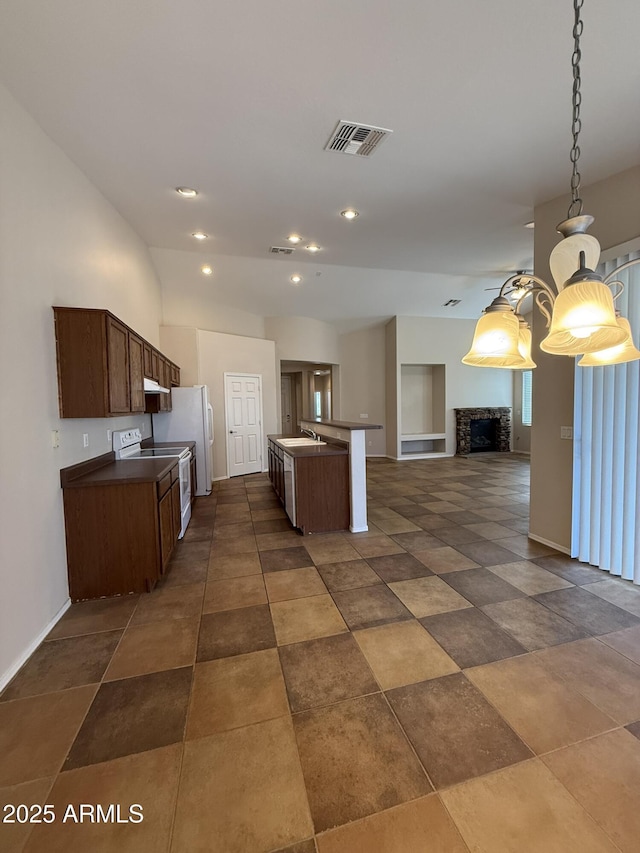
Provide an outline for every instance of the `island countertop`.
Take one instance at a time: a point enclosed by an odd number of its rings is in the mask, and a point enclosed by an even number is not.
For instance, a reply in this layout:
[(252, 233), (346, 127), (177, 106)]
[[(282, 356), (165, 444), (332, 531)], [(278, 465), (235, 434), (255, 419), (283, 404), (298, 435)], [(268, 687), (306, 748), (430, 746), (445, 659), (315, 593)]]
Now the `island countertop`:
[(354, 431), (355, 430), (361, 430), (382, 429), (382, 425), (359, 422), (353, 422), (336, 420), (322, 419), (303, 418), (301, 422), (311, 424), (315, 423), (319, 425), (328, 426), (336, 428)]
[(296, 458), (308, 456), (326, 456), (345, 455), (349, 453), (349, 448), (345, 445), (341, 445), (326, 443), (319, 443), (288, 447), (279, 443), (279, 439), (285, 439), (299, 437), (309, 438), (309, 436), (303, 435), (297, 435), (271, 434), (267, 436), (268, 440), (278, 444), (278, 447), (288, 455)]

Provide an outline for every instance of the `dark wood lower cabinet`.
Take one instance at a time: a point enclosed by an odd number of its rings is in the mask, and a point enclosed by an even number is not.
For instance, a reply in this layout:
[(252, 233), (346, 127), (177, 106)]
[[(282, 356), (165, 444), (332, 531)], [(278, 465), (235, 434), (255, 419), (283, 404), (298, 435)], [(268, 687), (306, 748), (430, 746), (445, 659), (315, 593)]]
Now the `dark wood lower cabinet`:
[(69, 584), (72, 601), (151, 591), (165, 569), (179, 535), (181, 524), (178, 465), (159, 482), (113, 484), (63, 488)]

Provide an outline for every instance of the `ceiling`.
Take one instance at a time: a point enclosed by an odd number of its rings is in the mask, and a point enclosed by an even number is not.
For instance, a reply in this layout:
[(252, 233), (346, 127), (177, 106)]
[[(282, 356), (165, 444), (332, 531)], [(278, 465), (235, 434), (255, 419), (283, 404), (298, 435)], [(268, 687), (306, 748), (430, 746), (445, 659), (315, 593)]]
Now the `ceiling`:
[[(572, 9), (570, 0), (447, 0), (319, 0), (16, 0), (3, 0), (0, 10), (0, 78), (20, 102), (161, 257), (176, 249), (188, 275), (199, 275), (200, 261), (241, 257), (273, 265), (262, 284), (260, 310), (265, 314), (300, 313), (327, 319), (356, 317), (370, 298), (387, 313), (439, 313), (443, 293), (464, 298), (454, 316), (473, 316), (487, 299), (483, 289), (532, 264), (533, 235), (522, 225), (533, 218), (533, 205), (568, 191), (570, 172)], [(638, 0), (586, 0), (584, 9), (582, 174), (586, 185), (640, 163), (640, 66), (637, 37), (640, 14)], [(369, 159), (324, 151), (329, 136), (340, 118), (393, 129), (393, 133)], [(287, 260), (268, 255), (269, 246), (283, 246), (292, 231), (323, 247), (313, 258), (301, 247)], [(367, 285), (366, 269), (408, 272), (420, 299), (410, 289), (398, 295), (398, 311), (386, 276), (378, 275)], [(217, 297), (246, 309), (249, 292), (229, 274)], [(284, 283), (295, 266), (304, 276), (295, 312)], [(323, 307), (319, 285), (336, 268), (332, 311)], [(174, 192), (178, 185), (198, 188), (198, 198), (185, 201)], [(350, 205), (361, 211), (358, 219), (348, 223), (338, 213)], [(200, 245), (190, 235), (196, 229), (211, 235)], [(349, 301), (339, 304), (355, 266)]]

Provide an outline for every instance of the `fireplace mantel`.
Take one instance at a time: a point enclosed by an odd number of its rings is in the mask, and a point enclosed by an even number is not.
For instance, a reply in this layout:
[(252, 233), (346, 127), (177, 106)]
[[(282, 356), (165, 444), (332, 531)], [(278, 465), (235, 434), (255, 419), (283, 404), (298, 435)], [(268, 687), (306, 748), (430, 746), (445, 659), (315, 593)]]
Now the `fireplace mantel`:
[(494, 419), (498, 421), (496, 436), (498, 452), (510, 452), (511, 446), (511, 409), (507, 407), (478, 407), (474, 408), (455, 408), (456, 424), (456, 455), (468, 455), (471, 449), (470, 438), (470, 425), (472, 420), (483, 419)]

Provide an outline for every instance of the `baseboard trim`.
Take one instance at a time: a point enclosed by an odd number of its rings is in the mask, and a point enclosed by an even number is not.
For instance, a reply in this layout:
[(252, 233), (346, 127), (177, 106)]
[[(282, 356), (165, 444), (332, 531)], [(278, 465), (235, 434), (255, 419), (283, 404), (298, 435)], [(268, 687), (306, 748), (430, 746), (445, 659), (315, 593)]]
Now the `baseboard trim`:
[(541, 544), (546, 545), (555, 549), (571, 557), (570, 548), (566, 547), (554, 542), (541, 537), (530, 532), (529, 532), (527, 537)]
[(0, 677), (0, 692), (4, 689), (56, 624), (72, 604), (69, 598), (65, 603), (48, 624), (29, 645), (7, 670)]

